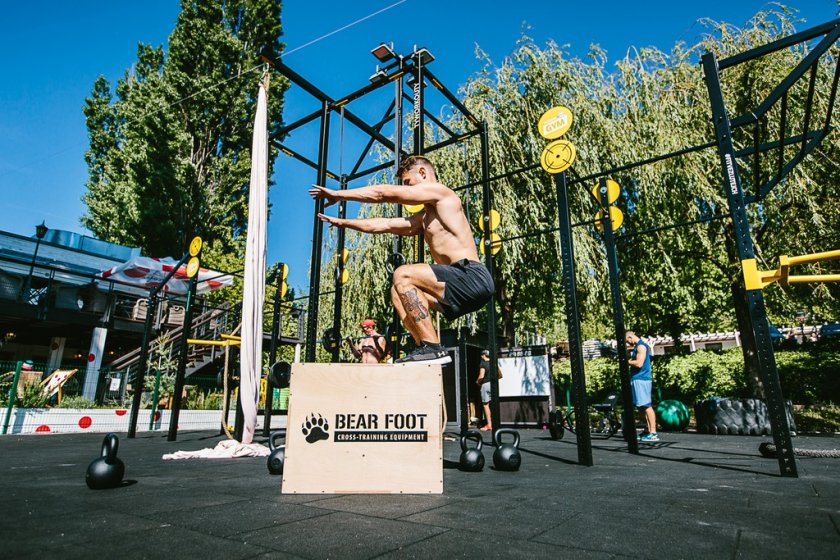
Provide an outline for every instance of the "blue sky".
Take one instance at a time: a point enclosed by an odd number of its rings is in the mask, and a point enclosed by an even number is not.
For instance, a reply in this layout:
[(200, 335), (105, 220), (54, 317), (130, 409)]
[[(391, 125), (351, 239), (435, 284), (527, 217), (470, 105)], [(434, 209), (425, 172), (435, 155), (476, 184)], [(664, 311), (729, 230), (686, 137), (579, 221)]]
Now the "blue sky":
[[(482, 67), (474, 55), (477, 44), (498, 63), (512, 50), (523, 29), (540, 44), (549, 39), (568, 46), (572, 55), (583, 56), (593, 42), (605, 48), (611, 61), (621, 58), (630, 47), (656, 46), (667, 51), (677, 41), (693, 42), (705, 30), (696, 20), (707, 17), (741, 26), (768, 2), (752, 0), (732, 0), (619, 2), (611, 0), (560, 4), (554, 1), (393, 0), (317, 1), (285, 0), (282, 13), (287, 64), (326, 93), (336, 98), (366, 85), (376, 63), (369, 50), (381, 42), (393, 42), (397, 53), (409, 53), (415, 45), (426, 47), (437, 57), (430, 68), (452, 92)], [(87, 134), (81, 109), (96, 77), (103, 74), (113, 84), (135, 60), (137, 43), (165, 44), (180, 9), (177, 0), (5, 2), (1, 2), (5, 24), (0, 39), (4, 65), (0, 78), (0, 196), (3, 201), (0, 216), (0, 230), (31, 236), (42, 219), (51, 228), (87, 233), (79, 224), (87, 171), (83, 158), (87, 145)], [(290, 284), (303, 293), (307, 292), (313, 205), (305, 191), (315, 178), (315, 172), (282, 154), (277, 161), (270, 199), (274, 207), (268, 230), (268, 262), (284, 261), (290, 264)], [(799, 10), (801, 30), (837, 17), (838, 0), (792, 0), (785, 4)], [(343, 156), (338, 148), (338, 119), (334, 119), (330, 168), (349, 170), (362, 148), (347, 126)], [(317, 108), (309, 96), (293, 89), (287, 94), (285, 119), (288, 123)], [(313, 158), (317, 147), (317, 127), (300, 130), (287, 140), (289, 145)], [(388, 106), (380, 97), (350, 108), (373, 123)], [(312, 41), (355, 22), (359, 23), (306, 46)]]

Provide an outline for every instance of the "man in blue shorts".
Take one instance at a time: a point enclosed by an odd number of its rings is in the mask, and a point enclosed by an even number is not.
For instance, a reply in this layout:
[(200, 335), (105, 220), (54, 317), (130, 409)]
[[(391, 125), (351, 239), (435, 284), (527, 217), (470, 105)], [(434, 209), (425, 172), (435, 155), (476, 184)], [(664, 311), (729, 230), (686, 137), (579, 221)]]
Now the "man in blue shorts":
[(655, 442), (659, 441), (656, 429), (656, 420), (655, 413), (652, 407), (652, 395), (651, 357), (652, 352), (650, 346), (642, 340), (632, 331), (628, 330), (625, 334), (626, 345), (631, 354), (628, 363), (630, 367), (632, 392), (634, 404), (645, 420), (646, 428), (639, 438), (639, 442)]
[(396, 176), (402, 185), (381, 184), (352, 189), (336, 190), (315, 185), (308, 191), (312, 197), (325, 199), (328, 205), (341, 201), (355, 201), (365, 203), (395, 203), (409, 205), (423, 205), (423, 210), (408, 217), (357, 219), (342, 219), (319, 214), (321, 220), (333, 226), (348, 228), (367, 233), (388, 233), (407, 236), (423, 234), (434, 264), (418, 263), (402, 265), (394, 271), (391, 298), (403, 324), (415, 340), (417, 350), (395, 362), (450, 363), (452, 358), (441, 345), (431, 317), (430, 309), (439, 310), (449, 321), (479, 309), (491, 299), (495, 290), (493, 281), (486, 267), (479, 261), (472, 231), (457, 194), (437, 180), (435, 168), (427, 158), (420, 156), (409, 156), (401, 163)]

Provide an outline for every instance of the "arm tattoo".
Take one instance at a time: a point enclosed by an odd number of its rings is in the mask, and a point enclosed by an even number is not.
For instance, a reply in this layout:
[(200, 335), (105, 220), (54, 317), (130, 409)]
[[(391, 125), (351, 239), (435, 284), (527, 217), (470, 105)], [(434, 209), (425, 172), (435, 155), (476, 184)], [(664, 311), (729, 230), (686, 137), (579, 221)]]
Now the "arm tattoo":
[(415, 289), (405, 291), (407, 292), (400, 294), (400, 298), (403, 304), (405, 311), (411, 315), (414, 320), (422, 320), (429, 317), (429, 313), (420, 300)]

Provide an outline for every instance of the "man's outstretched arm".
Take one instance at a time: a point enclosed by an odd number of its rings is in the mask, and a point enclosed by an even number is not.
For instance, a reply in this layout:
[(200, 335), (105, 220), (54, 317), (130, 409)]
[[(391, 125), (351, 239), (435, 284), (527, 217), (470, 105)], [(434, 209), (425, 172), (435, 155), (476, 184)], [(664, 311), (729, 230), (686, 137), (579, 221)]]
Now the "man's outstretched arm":
[(319, 213), (318, 216), (321, 220), (333, 226), (352, 229), (362, 232), (375, 234), (386, 233), (394, 234), (403, 236), (416, 235), (422, 231), (422, 219), (423, 213), (419, 213), (407, 218), (396, 217), (392, 218), (345, 219), (325, 215)]
[(326, 200), (328, 205), (341, 201), (352, 201), (366, 203), (396, 203), (413, 205), (420, 204), (435, 204), (443, 198), (455, 193), (443, 185), (433, 182), (427, 182), (410, 187), (387, 184), (373, 185), (359, 188), (338, 190), (314, 185), (309, 190), (309, 195), (316, 199), (322, 198)]

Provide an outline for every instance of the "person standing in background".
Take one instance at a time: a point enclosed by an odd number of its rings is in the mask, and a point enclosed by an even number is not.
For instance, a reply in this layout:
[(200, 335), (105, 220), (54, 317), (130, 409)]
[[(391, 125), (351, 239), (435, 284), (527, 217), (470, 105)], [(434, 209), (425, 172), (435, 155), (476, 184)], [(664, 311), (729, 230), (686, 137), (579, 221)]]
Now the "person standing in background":
[(631, 353), (628, 363), (630, 367), (632, 392), (634, 404), (645, 420), (646, 428), (639, 437), (640, 442), (648, 443), (660, 441), (656, 430), (656, 419), (652, 404), (651, 348), (632, 331), (627, 330), (625, 334), (626, 346)]
[(479, 431), (492, 431), (492, 420), (490, 407), (491, 399), (491, 382), (499, 378), (499, 377), (491, 373), (490, 362), (490, 351), (485, 349), (482, 353), (479, 368), (479, 373), (476, 382), (480, 387), (480, 395), (483, 407), (485, 421), (485, 425)]

